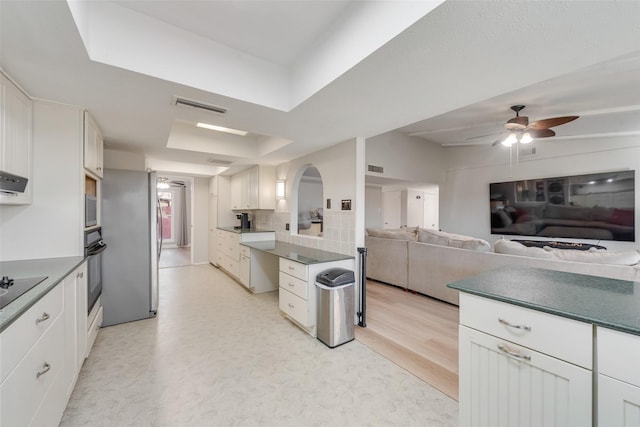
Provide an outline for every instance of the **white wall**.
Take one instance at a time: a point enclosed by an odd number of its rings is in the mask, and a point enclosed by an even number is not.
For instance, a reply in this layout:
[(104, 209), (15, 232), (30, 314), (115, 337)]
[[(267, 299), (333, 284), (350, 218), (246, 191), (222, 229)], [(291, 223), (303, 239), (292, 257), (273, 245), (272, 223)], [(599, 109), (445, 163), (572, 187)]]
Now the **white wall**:
[(367, 176), (428, 184), (438, 184), (444, 181), (444, 168), (445, 150), (440, 145), (428, 142), (423, 139), (408, 136), (399, 132), (388, 132), (366, 140), (366, 152), (365, 156), (367, 165), (383, 166), (385, 173), (366, 172)]
[[(276, 239), (301, 245), (355, 256), (355, 243), (356, 239), (355, 222), (355, 213), (357, 189), (356, 184), (356, 140), (350, 140), (330, 147), (277, 166), (276, 173), (276, 179), (286, 179), (286, 200), (279, 201), (276, 206), (276, 212), (272, 215), (259, 214), (257, 218), (259, 226), (270, 225), (276, 232)], [(297, 190), (295, 182), (303, 171), (309, 165), (316, 167), (322, 177), (324, 198), (323, 202), (324, 220), (324, 234), (322, 238), (291, 234), (297, 222), (297, 211), (291, 216), (290, 206), (297, 206)], [(352, 200), (352, 211), (341, 211), (341, 200)], [(332, 208), (327, 209), (326, 203), (327, 199), (331, 199)], [(291, 224), (290, 230), (286, 231), (284, 227), (286, 223)]]
[(195, 264), (208, 263), (208, 196), (209, 182), (208, 178), (194, 178), (193, 195), (194, 206), (193, 225), (193, 239), (191, 243), (192, 257), (192, 262)]
[[(630, 169), (636, 170), (636, 206), (640, 200), (640, 183), (637, 178), (640, 167), (640, 137), (636, 136), (627, 137), (583, 139), (570, 140), (554, 139), (535, 141), (537, 154), (520, 160), (517, 164), (509, 165), (508, 149), (501, 147), (478, 146), (450, 148), (446, 150), (446, 160), (447, 168), (445, 182), (440, 191), (440, 223), (443, 231), (471, 235), (493, 242), (501, 236), (490, 234), (489, 183), (525, 179), (529, 179)], [(611, 250), (621, 250), (639, 247), (640, 233), (637, 209), (636, 212), (636, 243), (616, 242), (600, 242)]]
[(33, 201), (32, 205), (18, 206), (0, 205), (0, 260), (36, 259), (53, 257), (82, 256), (84, 252), (83, 246), (84, 232), (84, 189), (82, 121), (82, 112), (79, 108), (46, 101), (35, 100), (33, 104)]
[(382, 211), (382, 187), (379, 186), (367, 185), (365, 189), (365, 227), (370, 228), (382, 228), (383, 224)]

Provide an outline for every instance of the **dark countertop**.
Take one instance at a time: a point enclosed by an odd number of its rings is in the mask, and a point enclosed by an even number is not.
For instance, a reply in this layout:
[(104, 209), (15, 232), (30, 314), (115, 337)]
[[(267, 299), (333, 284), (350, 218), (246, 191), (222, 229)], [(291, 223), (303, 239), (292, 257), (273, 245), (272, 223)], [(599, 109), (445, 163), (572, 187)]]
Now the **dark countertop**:
[(450, 283), (448, 287), (464, 292), (484, 297), (605, 327), (640, 336), (640, 282), (636, 282), (541, 269), (510, 266), (487, 271), (471, 277)]
[(314, 264), (351, 259), (355, 257), (347, 255), (315, 249), (274, 240), (273, 241), (251, 242), (243, 242), (242, 245), (297, 262), (304, 264)]
[(270, 232), (272, 233), (276, 232), (274, 230), (270, 230), (255, 228), (247, 228), (223, 227), (217, 227), (217, 229), (218, 229), (239, 234), (250, 233), (266, 233)]
[(0, 332), (5, 329), (59, 283), (82, 263), (86, 258), (82, 256), (75, 257), (53, 258), (26, 260), (21, 260), (0, 262), (0, 275), (15, 278), (22, 278), (38, 276), (49, 276), (45, 280), (34, 287), (16, 299), (0, 310)]

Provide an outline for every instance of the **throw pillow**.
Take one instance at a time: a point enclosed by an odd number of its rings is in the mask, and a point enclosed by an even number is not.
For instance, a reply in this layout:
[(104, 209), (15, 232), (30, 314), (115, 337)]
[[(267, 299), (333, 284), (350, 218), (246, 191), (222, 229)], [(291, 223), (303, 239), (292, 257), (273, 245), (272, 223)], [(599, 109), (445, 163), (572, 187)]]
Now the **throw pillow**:
[(366, 229), (368, 235), (373, 237), (390, 238), (388, 239), (406, 240), (411, 241), (416, 239), (415, 233), (405, 231), (405, 229)]
[(555, 257), (553, 254), (549, 253), (542, 248), (534, 247), (529, 247), (521, 245), (520, 243), (505, 239), (498, 239), (494, 245), (494, 251), (497, 253), (538, 258), (554, 259)]
[(544, 248), (548, 252), (553, 254), (558, 259), (566, 261), (601, 264), (607, 264), (629, 266), (636, 264), (640, 262), (640, 253), (637, 251), (609, 252), (591, 249), (587, 251), (569, 250), (562, 250), (550, 248)]
[(610, 223), (625, 226), (634, 226), (634, 209), (614, 209), (613, 213), (609, 221)]

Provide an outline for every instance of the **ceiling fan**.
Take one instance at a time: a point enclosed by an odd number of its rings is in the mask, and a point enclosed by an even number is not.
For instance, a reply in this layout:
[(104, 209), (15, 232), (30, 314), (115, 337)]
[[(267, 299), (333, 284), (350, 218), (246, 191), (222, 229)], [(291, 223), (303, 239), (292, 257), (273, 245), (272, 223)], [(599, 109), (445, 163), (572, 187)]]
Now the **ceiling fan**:
[(554, 136), (557, 134), (549, 128), (557, 126), (576, 120), (579, 116), (569, 116), (550, 118), (536, 121), (529, 123), (528, 117), (518, 115), (526, 106), (523, 105), (515, 105), (510, 107), (517, 115), (506, 122), (504, 126), (508, 132), (507, 137), (502, 137), (493, 142), (492, 147), (501, 144), (505, 146), (510, 146), (516, 143), (530, 143), (533, 139), (540, 138), (545, 138)]

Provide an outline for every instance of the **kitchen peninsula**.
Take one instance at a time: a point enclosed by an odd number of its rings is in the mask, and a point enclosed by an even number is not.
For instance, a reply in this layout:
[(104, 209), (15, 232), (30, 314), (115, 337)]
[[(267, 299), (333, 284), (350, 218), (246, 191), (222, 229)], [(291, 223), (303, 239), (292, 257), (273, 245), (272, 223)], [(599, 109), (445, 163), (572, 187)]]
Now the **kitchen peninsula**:
[(288, 318), (312, 336), (316, 336), (316, 301), (315, 278), (321, 272), (328, 269), (338, 267), (350, 269), (354, 269), (354, 257), (347, 255), (310, 248), (275, 240), (246, 242), (240, 245), (250, 250), (250, 261), (251, 267), (250, 286), (255, 289), (262, 289), (279, 290), (279, 308), (283, 315)]
[(636, 425), (640, 419), (640, 331), (640, 283), (557, 271), (519, 267), (503, 267), (452, 283), (449, 287), (460, 290), (459, 365), (460, 391), (460, 425), (490, 425), (494, 426), (529, 425), (562, 425), (573, 426)]

